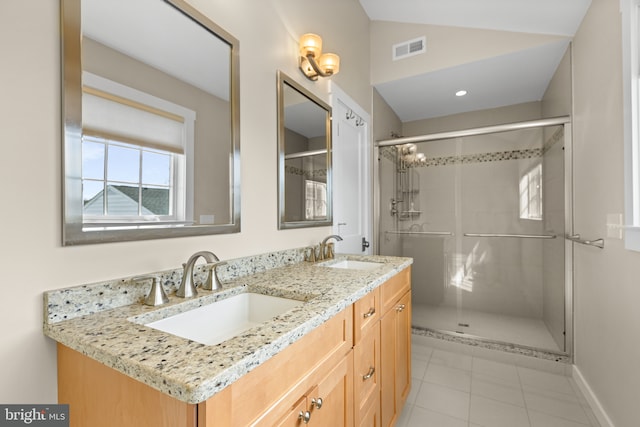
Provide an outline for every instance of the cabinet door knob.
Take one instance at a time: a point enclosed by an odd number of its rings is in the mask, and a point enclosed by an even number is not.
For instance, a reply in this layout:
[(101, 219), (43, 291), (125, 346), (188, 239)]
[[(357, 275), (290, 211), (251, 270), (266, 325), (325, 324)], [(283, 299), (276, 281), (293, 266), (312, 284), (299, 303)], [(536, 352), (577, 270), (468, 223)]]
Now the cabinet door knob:
[(396, 308), (397, 313), (398, 312), (402, 312), (406, 307), (406, 305), (404, 304), (402, 304), (400, 305)]
[(375, 307), (371, 307), (367, 313), (363, 314), (363, 318), (368, 318), (374, 315), (375, 313)]
[(323, 399), (319, 397), (317, 398), (313, 398), (311, 402), (313, 407), (314, 405), (316, 409), (321, 409), (323, 404)]
[(311, 413), (308, 411), (301, 412), (299, 413), (299, 415), (298, 419), (304, 422), (304, 424), (308, 424), (311, 418)]
[(363, 381), (365, 381), (369, 379), (374, 375), (375, 371), (375, 367), (370, 367), (369, 372), (365, 375), (363, 377)]

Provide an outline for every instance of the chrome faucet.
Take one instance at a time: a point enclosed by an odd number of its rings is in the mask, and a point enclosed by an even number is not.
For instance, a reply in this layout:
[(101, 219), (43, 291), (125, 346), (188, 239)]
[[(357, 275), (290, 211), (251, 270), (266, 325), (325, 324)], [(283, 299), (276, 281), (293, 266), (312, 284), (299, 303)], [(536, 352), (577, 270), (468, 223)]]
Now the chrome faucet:
[(329, 251), (329, 253), (327, 253), (327, 241), (332, 238), (333, 238), (337, 241), (341, 241), (343, 240), (341, 236), (337, 235), (329, 235), (322, 240), (319, 246), (319, 253), (317, 259), (319, 260), (332, 259), (334, 256), (333, 251)]
[(219, 281), (215, 270), (216, 266), (220, 265), (218, 257), (213, 253), (209, 251), (199, 251), (192, 255), (184, 265), (183, 263), (183, 272), (182, 281), (180, 286), (176, 293), (176, 296), (186, 298), (196, 296), (197, 293), (194, 281), (194, 267), (197, 260), (202, 257), (210, 264), (214, 263), (209, 272), (206, 282), (203, 286), (204, 289), (219, 289), (222, 287)]

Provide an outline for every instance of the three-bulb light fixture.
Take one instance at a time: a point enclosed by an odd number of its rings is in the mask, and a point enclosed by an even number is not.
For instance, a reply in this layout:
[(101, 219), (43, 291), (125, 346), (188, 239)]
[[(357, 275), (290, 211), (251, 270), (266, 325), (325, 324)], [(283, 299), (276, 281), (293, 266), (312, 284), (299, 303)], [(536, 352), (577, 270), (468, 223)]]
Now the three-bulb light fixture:
[(299, 62), (299, 67), (306, 77), (314, 81), (318, 79), (318, 76), (328, 77), (338, 73), (340, 65), (340, 59), (338, 55), (331, 53), (322, 53), (322, 40), (320, 36), (310, 33), (302, 35), (299, 42), (300, 53)]

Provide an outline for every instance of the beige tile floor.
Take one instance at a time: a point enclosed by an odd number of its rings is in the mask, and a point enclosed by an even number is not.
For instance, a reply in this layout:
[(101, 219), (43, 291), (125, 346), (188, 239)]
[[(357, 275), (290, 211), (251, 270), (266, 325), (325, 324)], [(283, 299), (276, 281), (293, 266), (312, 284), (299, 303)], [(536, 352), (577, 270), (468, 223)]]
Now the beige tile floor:
[(397, 423), (397, 427), (600, 427), (584, 398), (571, 378), (562, 375), (495, 361), (457, 352), (432, 348), (415, 338), (412, 347), (412, 388), (406, 405)]

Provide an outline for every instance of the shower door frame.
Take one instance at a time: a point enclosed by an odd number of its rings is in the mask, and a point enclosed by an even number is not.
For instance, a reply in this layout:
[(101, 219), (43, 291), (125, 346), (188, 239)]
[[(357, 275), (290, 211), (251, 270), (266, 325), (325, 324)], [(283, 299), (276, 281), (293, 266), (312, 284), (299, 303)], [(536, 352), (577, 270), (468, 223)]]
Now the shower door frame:
[[(411, 143), (415, 143), (505, 132), (522, 129), (562, 125), (564, 134), (564, 191), (565, 235), (560, 237), (564, 239), (565, 264), (564, 269), (565, 284), (564, 289), (565, 299), (564, 303), (565, 311), (564, 315), (565, 327), (564, 335), (565, 343), (565, 351), (558, 352), (519, 345), (516, 346), (566, 356), (573, 362), (574, 337), (573, 282), (573, 243), (565, 237), (573, 234), (573, 208), (574, 202), (573, 183), (572, 129), (570, 116), (557, 117), (474, 128), (436, 133), (417, 136), (396, 138), (376, 141), (374, 145), (376, 159), (380, 159), (380, 148)], [(379, 255), (381, 234), (380, 224), (381, 212), (381, 194), (379, 161), (374, 163), (374, 250)], [(497, 343), (497, 341), (481, 337), (472, 337), (476, 340)], [(455, 335), (454, 332), (444, 331), (438, 332)]]

